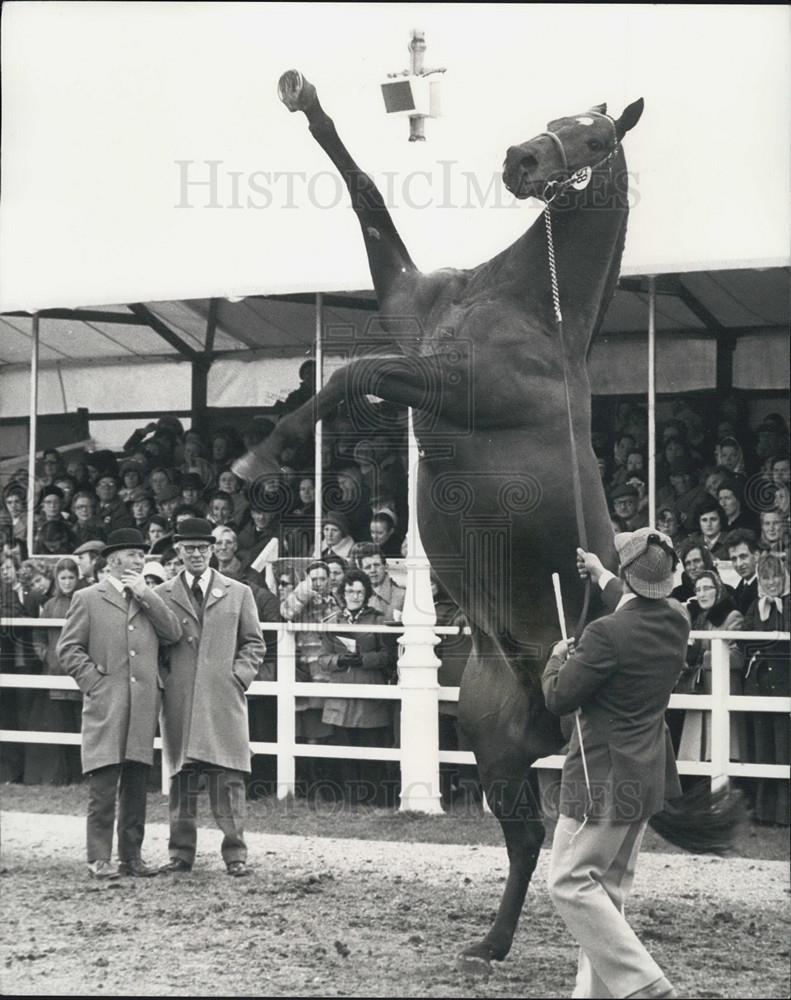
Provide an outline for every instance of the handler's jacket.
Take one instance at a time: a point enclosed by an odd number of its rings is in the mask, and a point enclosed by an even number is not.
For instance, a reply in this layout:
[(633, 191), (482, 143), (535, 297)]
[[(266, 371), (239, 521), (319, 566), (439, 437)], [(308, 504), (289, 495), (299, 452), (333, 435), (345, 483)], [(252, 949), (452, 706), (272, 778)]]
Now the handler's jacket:
[(265, 652), (255, 601), (249, 587), (212, 570), (201, 614), (197, 612), (185, 584), (183, 572), (158, 587), (157, 593), (178, 618), (184, 631), (181, 640), (168, 651), (163, 668), (164, 688), (161, 722), (163, 747), (171, 775), (176, 774), (188, 761), (200, 761), (224, 768), (246, 772), (251, 771), (246, 690), (255, 679)]
[[(670, 695), (684, 666), (690, 624), (680, 605), (671, 599), (650, 600), (637, 596), (610, 614), (588, 624), (574, 654), (564, 662), (554, 656), (549, 659), (541, 681), (548, 709), (561, 716), (581, 709), (581, 730), (591, 786), (590, 798), (587, 790), (576, 723), (563, 768), (559, 812), (581, 822), (587, 813), (591, 819), (630, 823), (648, 818), (662, 809), (665, 801), (681, 794), (672, 745), (664, 717)], [(604, 595), (612, 604), (620, 589), (618, 581), (611, 581)]]
[(141, 600), (134, 597), (128, 599), (107, 581), (74, 592), (57, 646), (57, 656), (64, 670), (71, 675), (84, 695), (82, 717), (82, 766), (85, 773), (127, 760), (151, 764), (160, 703), (161, 681), (158, 670), (159, 646), (177, 642), (182, 635), (179, 620), (153, 591), (147, 587)]

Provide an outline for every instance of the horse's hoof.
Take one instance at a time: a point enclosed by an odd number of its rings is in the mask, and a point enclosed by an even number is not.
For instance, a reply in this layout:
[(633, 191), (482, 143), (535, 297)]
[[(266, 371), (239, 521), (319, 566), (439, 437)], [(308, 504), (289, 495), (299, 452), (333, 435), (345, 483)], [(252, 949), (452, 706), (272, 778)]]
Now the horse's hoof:
[(300, 110), (304, 111), (315, 99), (316, 95), (315, 87), (303, 77), (299, 71), (289, 70), (281, 76), (278, 85), (278, 96), (282, 103), (292, 112)]
[(246, 482), (251, 483), (261, 476), (268, 474), (279, 474), (280, 470), (278, 466), (271, 462), (264, 461), (253, 452), (249, 452), (235, 460), (231, 465), (231, 471), (240, 479)]
[(462, 953), (456, 960), (456, 967), (458, 971), (468, 976), (488, 978), (492, 972), (492, 967), (490, 961), (486, 958), (480, 955)]

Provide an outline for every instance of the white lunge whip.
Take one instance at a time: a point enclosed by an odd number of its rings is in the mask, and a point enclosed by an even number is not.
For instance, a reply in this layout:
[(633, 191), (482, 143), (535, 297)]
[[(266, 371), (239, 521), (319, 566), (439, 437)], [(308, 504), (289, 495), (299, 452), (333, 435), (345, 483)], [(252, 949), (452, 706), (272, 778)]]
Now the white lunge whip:
[[(575, 713), (575, 722), (580, 748), (581, 758), (588, 797), (589, 809), (592, 804), (592, 795), (581, 727), (581, 708), (576, 708)], [(563, 641), (568, 644), (568, 640), (559, 574), (553, 572), (552, 579), (558, 617)], [(582, 827), (588, 821), (588, 809), (586, 809), (584, 815)]]

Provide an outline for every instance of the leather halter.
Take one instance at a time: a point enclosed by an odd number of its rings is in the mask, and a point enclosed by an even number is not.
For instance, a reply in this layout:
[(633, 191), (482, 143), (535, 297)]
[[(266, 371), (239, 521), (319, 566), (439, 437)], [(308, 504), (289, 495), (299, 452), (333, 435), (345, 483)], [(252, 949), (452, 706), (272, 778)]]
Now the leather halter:
[(612, 150), (593, 165), (580, 167), (577, 171), (570, 173), (568, 160), (563, 143), (558, 134), (549, 130), (539, 134), (536, 138), (547, 137), (554, 143), (560, 155), (566, 177), (562, 180), (550, 180), (546, 182), (541, 198), (548, 204), (577, 179), (581, 179), (583, 171), (589, 170), (593, 172), (608, 162), (616, 153), (620, 145), (615, 122), (609, 115), (594, 111), (590, 111), (585, 113), (608, 119), (613, 128), (614, 144)]

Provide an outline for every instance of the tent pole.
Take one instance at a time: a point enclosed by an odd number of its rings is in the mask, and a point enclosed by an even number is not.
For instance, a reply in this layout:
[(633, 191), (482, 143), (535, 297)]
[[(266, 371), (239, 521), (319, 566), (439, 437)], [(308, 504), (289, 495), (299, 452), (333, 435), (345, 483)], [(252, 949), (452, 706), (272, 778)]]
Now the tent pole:
[(26, 512), (27, 522), (27, 544), (28, 556), (33, 555), (34, 533), (34, 519), (36, 471), (38, 390), (39, 342), (39, 315), (35, 312), (32, 316), (32, 333), (30, 383), (30, 416), (29, 439), (27, 508)]
[(649, 508), (649, 525), (655, 528), (656, 520), (656, 380), (656, 341), (655, 322), (656, 300), (656, 285), (655, 276), (648, 276), (648, 486)]
[[(323, 488), (322, 456), (323, 452), (323, 422), (319, 419), (315, 424), (315, 443), (314, 466), (315, 491), (314, 510), (314, 559), (320, 559), (322, 542)], [(315, 374), (314, 401), (323, 386), (323, 347), (322, 343), (323, 327), (323, 293), (317, 291), (315, 299)]]

